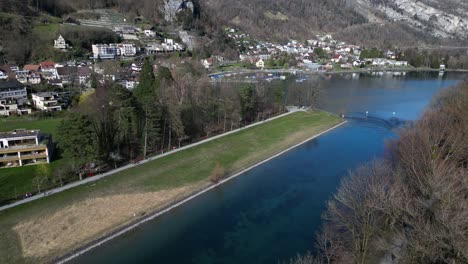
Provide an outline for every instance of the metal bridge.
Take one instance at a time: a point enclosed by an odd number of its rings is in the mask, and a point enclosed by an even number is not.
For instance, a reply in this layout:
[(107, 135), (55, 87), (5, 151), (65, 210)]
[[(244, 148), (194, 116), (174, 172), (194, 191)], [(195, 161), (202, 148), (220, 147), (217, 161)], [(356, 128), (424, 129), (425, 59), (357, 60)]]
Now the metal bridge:
[(346, 119), (368, 122), (373, 123), (384, 126), (390, 129), (401, 127), (405, 127), (404, 126), (409, 123), (413, 123), (411, 121), (398, 118), (396, 111), (388, 114), (381, 114), (383, 115), (373, 113), (368, 111), (364, 111), (362, 112), (352, 112), (342, 113), (341, 116)]

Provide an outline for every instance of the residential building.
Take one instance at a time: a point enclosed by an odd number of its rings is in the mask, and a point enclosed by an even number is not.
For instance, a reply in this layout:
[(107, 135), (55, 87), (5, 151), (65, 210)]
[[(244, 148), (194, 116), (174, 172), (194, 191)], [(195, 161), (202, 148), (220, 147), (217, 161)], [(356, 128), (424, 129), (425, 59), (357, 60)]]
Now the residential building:
[(207, 58), (209, 59), (205, 59), (201, 60), (201, 62), (204, 67), (204, 68), (209, 69), (213, 64), (213, 59), (211, 58)]
[(140, 63), (132, 63), (131, 68), (132, 71), (135, 72), (141, 72), (142, 68), (142, 64)]
[(28, 64), (24, 66), (23, 69), (23, 70), (32, 72), (36, 73), (34, 72), (39, 72), (40, 68), (40, 65), (38, 65)]
[(171, 39), (164, 39), (164, 43), (151, 43), (146, 45), (145, 49), (147, 54), (163, 53), (167, 53), (180, 51), (184, 51), (185, 47)]
[(3, 99), (1, 100), (0, 101), (0, 116), (22, 115), (26, 115), (31, 114), (31, 109), (23, 107), (18, 105), (16, 100), (9, 100)]
[(341, 56), (343, 55), (337, 54), (336, 54), (332, 56), (331, 61), (334, 63), (339, 63), (343, 57)]
[(48, 145), (49, 139), (40, 134), (40, 130), (15, 130), (12, 132), (0, 132), (0, 168), (6, 168), (45, 163), (50, 163), (50, 155)]
[(19, 105), (23, 105), (27, 100), (27, 93), (26, 86), (18, 81), (19, 80), (11, 80), (7, 81), (0, 81), (0, 101), (1, 99), (5, 99), (16, 100), (18, 104)]
[(127, 44), (121, 43), (123, 44), (98, 44), (92, 45), (93, 59), (114, 59), (121, 56), (131, 57), (136, 55), (137, 54), (137, 50), (135, 45), (133, 44)]
[(137, 54), (137, 50), (135, 45), (133, 44), (117, 44), (117, 48), (119, 49), (120, 53), (119, 57), (120, 56), (131, 57), (136, 55)]
[(69, 46), (66, 42), (64, 38), (63, 38), (61, 34), (56, 41), (55, 39), (54, 42), (54, 48), (56, 49), (65, 50), (69, 48)]
[(48, 82), (48, 84), (53, 86), (62, 87), (63, 89), (63, 84), (62, 80), (58, 79), (50, 79)]
[(45, 61), (40, 63), (40, 68), (41, 72), (48, 72), (52, 74), (51, 78), (57, 78), (57, 71), (55, 65), (55, 63), (51, 61)]
[(96, 59), (106, 60), (107, 59), (115, 59), (118, 55), (118, 50), (116, 46), (111, 44), (112, 45), (104, 44), (94, 44), (96, 45), (92, 45), (93, 58)]
[(78, 67), (74, 66), (64, 66), (62, 67), (58, 67), (57, 70), (57, 75), (58, 79), (62, 80), (62, 83), (66, 84), (68, 83), (72, 83), (78, 80)]
[(256, 67), (262, 69), (265, 67), (265, 64), (263, 60), (261, 59), (256, 62)]
[(30, 73), (28, 76), (28, 84), (35, 85), (40, 84), (42, 79), (41, 80), (41, 75), (37, 73)]
[(19, 70), (15, 72), (15, 76), (16, 80), (17, 80), (23, 84), (27, 84), (28, 81), (29, 71), (25, 70)]
[(156, 30), (153, 26), (152, 28), (145, 30), (144, 31), (145, 36), (148, 37), (155, 37), (156, 35)]
[(0, 69), (0, 80), (4, 80), (8, 79), (8, 76), (7, 72)]
[(85, 85), (89, 82), (91, 75), (92, 71), (90, 67), (86, 66), (81, 66), (83, 67), (78, 67), (78, 72), (79, 84), (84, 85)]
[(62, 110), (62, 106), (58, 103), (58, 98), (57, 94), (48, 92), (46, 92), (42, 93), (32, 94), (32, 99), (34, 107), (40, 110), (49, 112), (60, 111)]

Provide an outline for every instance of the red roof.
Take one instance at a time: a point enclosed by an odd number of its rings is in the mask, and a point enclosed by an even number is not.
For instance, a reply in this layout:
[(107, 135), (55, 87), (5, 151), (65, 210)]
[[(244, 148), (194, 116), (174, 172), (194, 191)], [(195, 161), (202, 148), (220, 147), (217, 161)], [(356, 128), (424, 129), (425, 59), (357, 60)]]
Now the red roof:
[(39, 71), (40, 65), (33, 65), (30, 64), (26, 65), (22, 68), (25, 70), (35, 72)]
[(55, 69), (55, 63), (51, 61), (44, 61), (46, 62), (41, 62), (40, 65), (42, 69), (42, 70), (46, 70)]
[(333, 55), (332, 59), (340, 59), (341, 55), (337, 54)]

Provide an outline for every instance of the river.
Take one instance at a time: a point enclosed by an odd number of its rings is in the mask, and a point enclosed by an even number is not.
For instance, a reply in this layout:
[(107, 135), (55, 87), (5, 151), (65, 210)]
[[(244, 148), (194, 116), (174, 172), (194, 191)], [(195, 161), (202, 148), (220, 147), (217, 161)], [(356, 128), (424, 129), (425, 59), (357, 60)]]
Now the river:
[[(409, 73), (403, 77), (386, 76), (376, 77), (360, 74), (336, 75), (329, 78), (318, 76), (321, 87), (320, 107), (330, 112), (361, 116), (367, 111), (373, 119), (350, 119), (348, 123), (281, 156), (250, 171), (182, 206), (73, 260), (72, 263), (277, 263), (313, 249), (314, 235), (321, 223), (321, 216), (326, 206), (326, 202), (336, 190), (340, 181), (350, 170), (385, 154), (385, 142), (396, 137), (394, 130), (388, 123), (379, 121), (394, 116), (402, 120), (416, 120), (438, 91), (455, 84), (467, 75), (447, 73), (444, 77), (428, 73)], [(308, 80), (299, 85), (315, 85), (317, 80)]]

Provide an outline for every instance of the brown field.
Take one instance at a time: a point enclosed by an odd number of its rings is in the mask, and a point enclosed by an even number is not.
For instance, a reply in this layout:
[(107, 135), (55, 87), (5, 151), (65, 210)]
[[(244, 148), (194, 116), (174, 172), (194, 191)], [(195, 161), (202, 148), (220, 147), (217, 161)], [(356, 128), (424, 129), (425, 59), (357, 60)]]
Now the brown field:
[(91, 198), (73, 205), (63, 208), (50, 215), (45, 214), (34, 220), (25, 221), (20, 223), (13, 228), (19, 236), (22, 249), (23, 256), (27, 258), (42, 259), (47, 256), (56, 255), (56, 252), (67, 252), (70, 248), (74, 248), (79, 245), (84, 241), (89, 241), (116, 228), (139, 218), (148, 213), (164, 207), (191, 194), (204, 187), (202, 184), (192, 186), (154, 192), (116, 195), (95, 198)]

